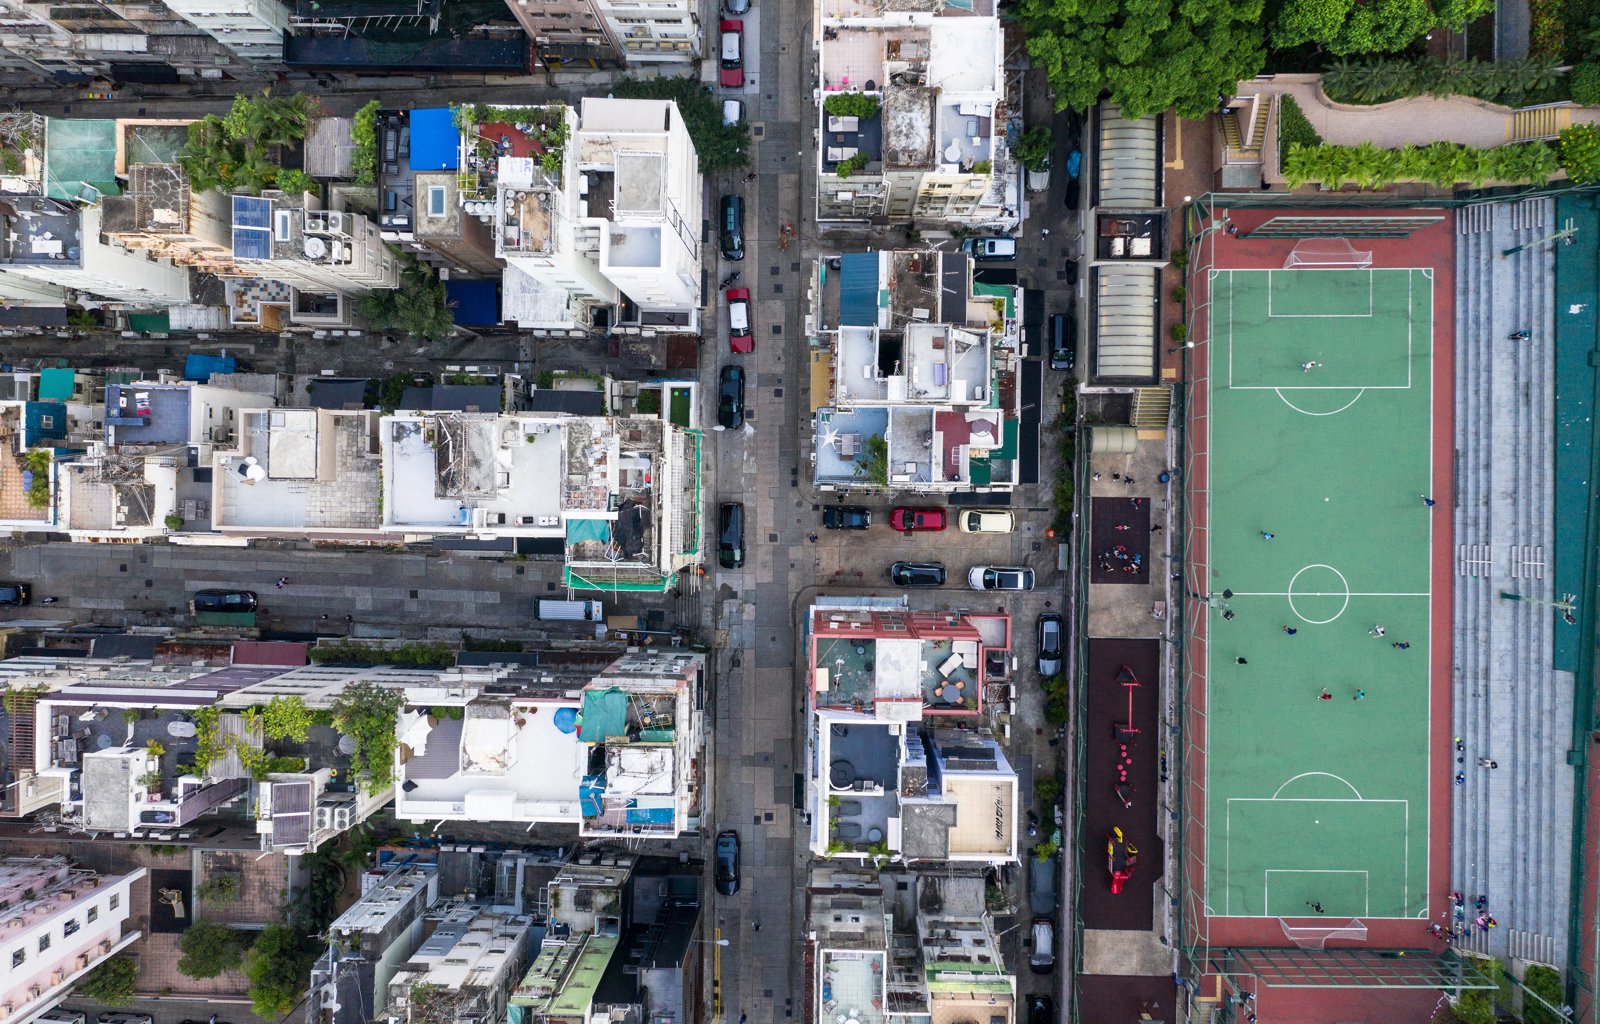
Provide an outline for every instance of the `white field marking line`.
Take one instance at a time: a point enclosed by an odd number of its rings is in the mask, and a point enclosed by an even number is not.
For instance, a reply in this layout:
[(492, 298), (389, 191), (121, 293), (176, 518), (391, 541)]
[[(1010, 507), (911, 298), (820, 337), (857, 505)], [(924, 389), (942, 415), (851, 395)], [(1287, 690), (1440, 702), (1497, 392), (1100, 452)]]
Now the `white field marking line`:
[[(1272, 873), (1348, 874), (1361, 875), (1364, 885), (1364, 910), (1360, 917), (1370, 917), (1370, 871), (1366, 869), (1295, 869), (1265, 868), (1264, 873), (1264, 917), (1301, 915), (1275, 915), (1271, 912), (1270, 893), (1270, 881)], [(1325, 926), (1331, 930), (1339, 926)], [(1303, 928), (1316, 926), (1289, 926)]]
[(1300, 408), (1292, 402), (1278, 389), (1274, 389), (1283, 403), (1291, 409), (1303, 415), (1320, 417), (1340, 414), (1352, 407), (1364, 394), (1366, 389), (1362, 388), (1348, 403), (1337, 409), (1321, 412), (1317, 412)]
[[(1225, 838), (1227, 853), (1225, 876), (1225, 909), (1231, 909), (1231, 806), (1234, 802), (1245, 803), (1333, 803), (1400, 804), (1403, 813), (1402, 828), (1402, 906), (1409, 909), (1409, 798), (1284, 798), (1275, 796), (1271, 797), (1226, 797)], [(1348, 781), (1332, 773), (1312, 772), (1297, 776), (1285, 782), (1285, 786), (1297, 779), (1309, 775), (1321, 775), (1335, 778), (1349, 786)], [(1303, 869), (1309, 871), (1320, 869)]]
[(1332, 592), (1310, 591), (1276, 592), (1244, 592), (1234, 590), (1234, 597), (1254, 596), (1269, 597), (1321, 597), (1325, 596), (1336, 597), (1348, 596), (1356, 597), (1431, 597), (1431, 591), (1417, 592), (1368, 592), (1342, 591)]
[(1341, 314), (1334, 313), (1324, 314), (1275, 314), (1272, 309), (1273, 279), (1272, 275), (1280, 271), (1267, 267), (1268, 281), (1267, 318), (1300, 319), (1372, 318), (1374, 314), (1374, 289), (1372, 268), (1365, 268), (1368, 276), (1368, 294), (1369, 310), (1364, 314), (1359, 313)]

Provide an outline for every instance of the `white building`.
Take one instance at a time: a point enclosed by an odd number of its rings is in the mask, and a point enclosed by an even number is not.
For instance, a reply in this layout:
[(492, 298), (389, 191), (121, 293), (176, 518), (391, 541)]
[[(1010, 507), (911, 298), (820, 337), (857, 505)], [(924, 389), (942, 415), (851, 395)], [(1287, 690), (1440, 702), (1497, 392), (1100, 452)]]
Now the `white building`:
[(283, 60), (283, 41), (289, 25), (289, 10), (281, 0), (172, 0), (166, 5), (178, 15), (242, 58), (255, 63), (276, 64)]
[(817, 133), (817, 219), (822, 225), (909, 224), (938, 229), (960, 226), (1009, 231), (1019, 223), (1016, 176), (1006, 143), (1003, 32), (994, 0), (958, 4), (935, 0), (817, 0), (814, 46), (818, 52)]
[(264, 279), (263, 292), (236, 299), (235, 320), (253, 325), (264, 321), (263, 305), (286, 308), (288, 323), (310, 326), (345, 326), (351, 317), (348, 300), (372, 290), (397, 288), (400, 274), (398, 260), (382, 239), (378, 227), (360, 213), (321, 210), (313, 195), (293, 196), (270, 190), (262, 196), (232, 196), (232, 243), (234, 261), (243, 269)]
[[(689, 828), (700, 802), (700, 762), (704, 724), (698, 694), (704, 669), (703, 655), (678, 652), (628, 654), (581, 686), (557, 684), (526, 688), (510, 697), (475, 689), (451, 691), (409, 687), (400, 725), (395, 816), (412, 821), (455, 820), (578, 824), (581, 835), (671, 839)], [(435, 717), (435, 708), (462, 708), (460, 717)]]
[(372, 869), (361, 876), (362, 896), (329, 926), (329, 946), (312, 968), (308, 994), (311, 1019), (327, 1020), (331, 1024), (366, 1024), (386, 1017), (391, 979), (422, 942), (426, 928), (425, 913), (438, 897), (438, 871), (433, 863), (409, 863), (397, 867)]
[(592, 326), (594, 309), (621, 305), (613, 322), (620, 329), (699, 333), (701, 259), (702, 182), (696, 149), (674, 103), (667, 101), (585, 97), (559, 170), (547, 170), (530, 157), (501, 157), (495, 206), (497, 255), (506, 261), (503, 314), (525, 328), (574, 331)]
[(106, 875), (70, 866), (65, 857), (7, 857), (0, 863), (0, 934), (0, 1024), (22, 1024), (59, 1003), (91, 968), (137, 941), (142, 933), (124, 929), (134, 908), (132, 886), (147, 874), (143, 866), (123, 875)]

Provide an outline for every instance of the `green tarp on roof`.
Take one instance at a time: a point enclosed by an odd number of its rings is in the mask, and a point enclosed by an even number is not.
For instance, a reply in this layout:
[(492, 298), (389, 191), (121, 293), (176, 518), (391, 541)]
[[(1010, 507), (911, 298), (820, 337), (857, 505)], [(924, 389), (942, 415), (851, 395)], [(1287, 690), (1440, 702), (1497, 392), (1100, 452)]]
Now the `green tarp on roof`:
[(581, 714), (582, 722), (580, 736), (583, 742), (591, 744), (601, 743), (612, 737), (625, 735), (628, 701), (628, 694), (615, 686), (602, 690), (591, 690), (584, 693)]
[(48, 368), (40, 371), (39, 388), (39, 400), (44, 401), (53, 401), (64, 402), (71, 399), (75, 390), (75, 371), (71, 369), (55, 368)]
[(153, 333), (168, 333), (170, 329), (170, 318), (168, 312), (146, 313), (132, 314), (128, 315), (129, 328), (135, 331)]
[(609, 521), (601, 519), (568, 518), (567, 523), (567, 541), (568, 545), (586, 541), (610, 542), (611, 537)]
[(99, 195), (118, 195), (121, 191), (116, 179), (116, 122), (112, 120), (49, 118), (47, 124), (45, 155), (45, 190), (47, 197), (95, 201)]

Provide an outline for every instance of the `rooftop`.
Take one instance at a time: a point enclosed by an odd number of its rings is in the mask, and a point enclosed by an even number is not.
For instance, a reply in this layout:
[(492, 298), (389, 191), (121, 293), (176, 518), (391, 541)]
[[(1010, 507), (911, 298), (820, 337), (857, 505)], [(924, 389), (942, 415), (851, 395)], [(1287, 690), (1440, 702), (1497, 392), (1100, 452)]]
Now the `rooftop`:
[(181, 385), (140, 382), (135, 384), (109, 384), (106, 390), (106, 431), (108, 444), (185, 445), (190, 439), (191, 388)]
[(885, 1024), (884, 1002), (885, 988), (885, 953), (877, 951), (825, 949), (821, 949), (822, 985), (818, 1024), (834, 1024), (839, 1014), (863, 1024)]
[(313, 409), (270, 409), (243, 413), (240, 419), (239, 442), (235, 451), (216, 454), (213, 523), (217, 528), (257, 528), (303, 530), (376, 529), (379, 524), (380, 463), (373, 455), (370, 414)]
[(512, 701), (481, 698), (466, 705), (462, 718), (436, 718), (420, 709), (407, 709), (401, 717), (401, 743), (410, 756), (403, 761), (397, 783), (396, 814), (408, 818), (444, 817), (496, 821), (543, 821), (576, 823), (579, 819), (579, 788), (588, 761), (588, 748), (579, 738), (574, 724), (580, 702), (569, 699), (519, 699)]
[(565, 503), (559, 481), (566, 478), (563, 422), (503, 416), (492, 413), (448, 413), (432, 415), (403, 415), (386, 418), (382, 424), (386, 525), (468, 530), (498, 526), (559, 530)]
[(7, 197), (0, 204), (0, 264), (19, 266), (77, 266), (81, 262), (80, 217), (78, 210), (67, 203), (45, 198)]

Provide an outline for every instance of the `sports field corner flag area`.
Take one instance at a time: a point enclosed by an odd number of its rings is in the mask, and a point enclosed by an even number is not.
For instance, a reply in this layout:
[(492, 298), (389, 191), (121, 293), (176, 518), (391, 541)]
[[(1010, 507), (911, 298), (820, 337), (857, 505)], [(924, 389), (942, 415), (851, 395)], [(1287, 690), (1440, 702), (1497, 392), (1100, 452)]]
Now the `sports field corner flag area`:
[(1425, 918), (1429, 883), (1430, 577), (1434, 275), (1428, 268), (1294, 267), (1270, 270), (1209, 270), (1209, 415), (1205, 418), (1206, 486), (1193, 513), (1206, 530), (1206, 571), (1186, 582), (1204, 615), (1205, 790), (1205, 901), (1213, 916), (1350, 919)]

